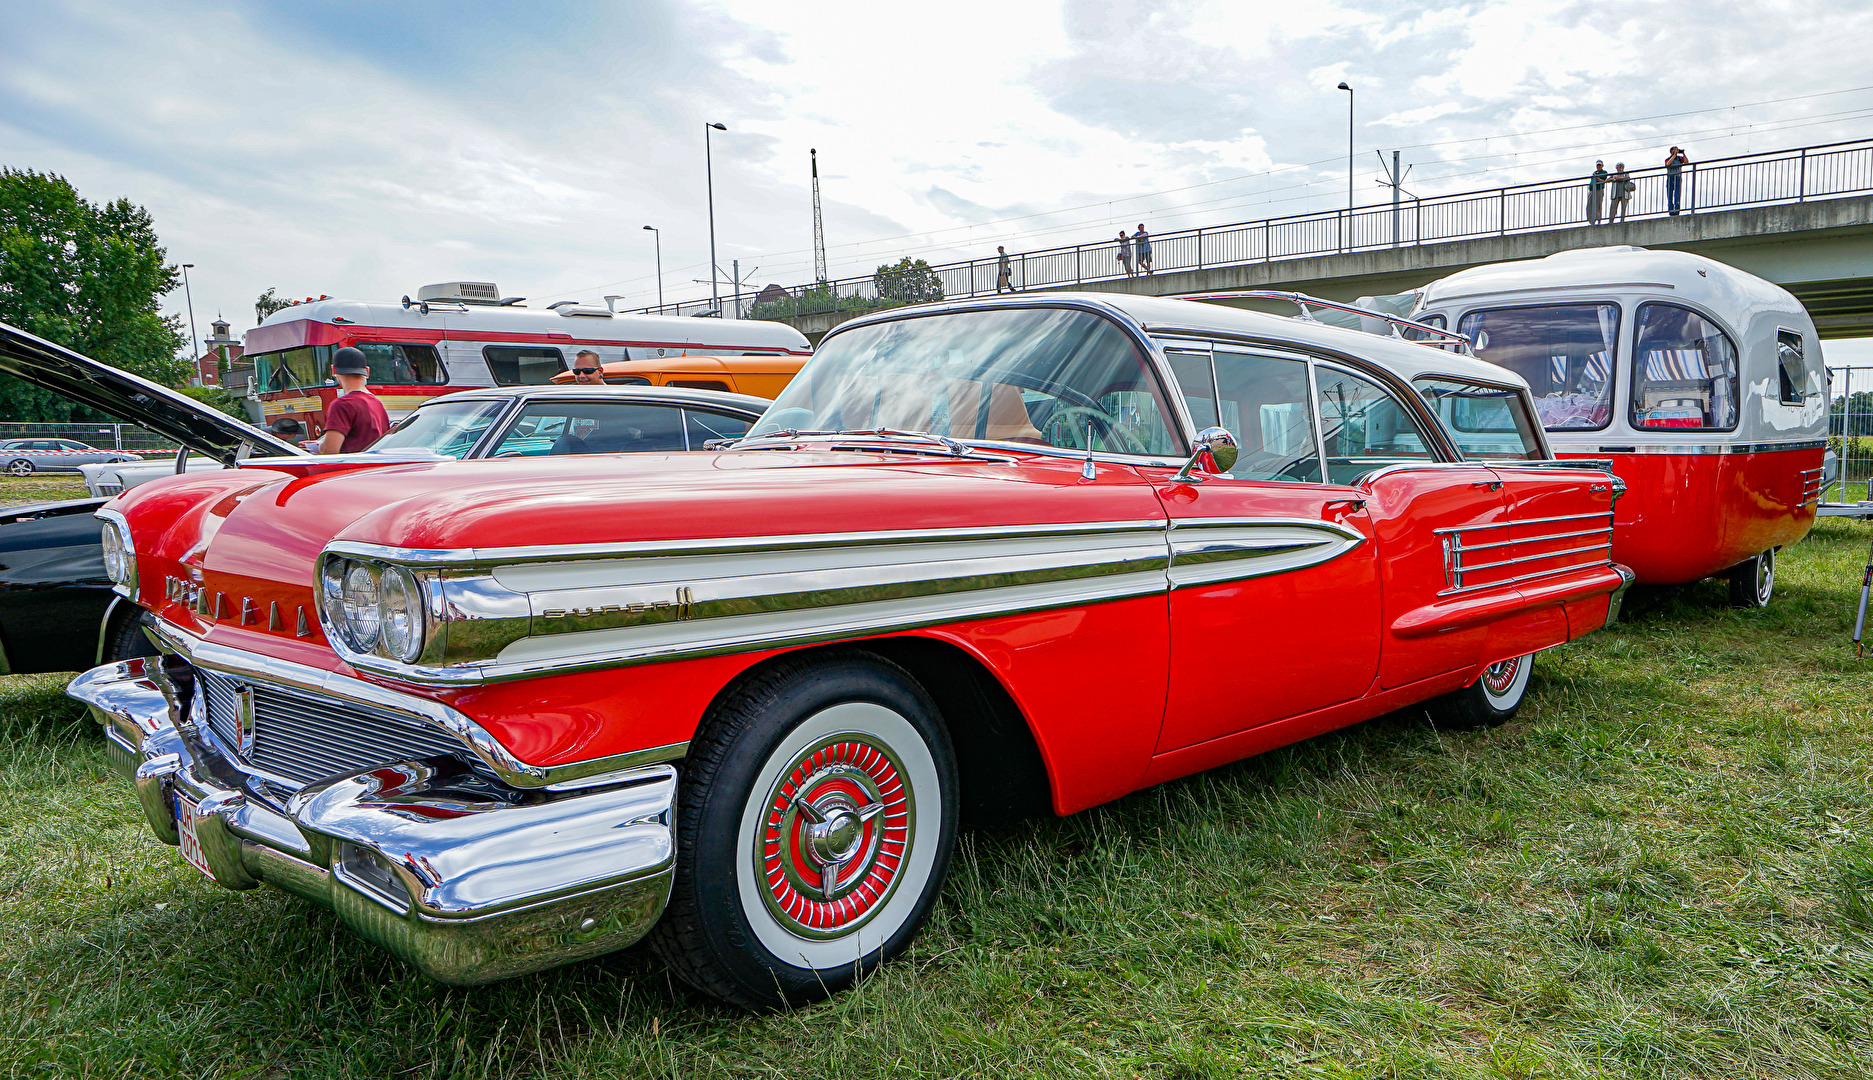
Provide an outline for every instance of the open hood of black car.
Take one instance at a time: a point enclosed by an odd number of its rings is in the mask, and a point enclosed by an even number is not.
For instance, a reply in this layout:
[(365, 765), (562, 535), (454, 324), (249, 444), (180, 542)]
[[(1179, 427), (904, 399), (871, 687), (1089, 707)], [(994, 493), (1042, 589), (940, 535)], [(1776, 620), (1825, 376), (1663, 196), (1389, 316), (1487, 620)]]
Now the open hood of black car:
[(256, 456), (304, 456), (307, 452), (261, 429), (231, 417), (178, 392), (37, 337), (5, 323), (0, 323), (0, 371), (9, 374), (126, 422), (139, 424), (179, 443), (193, 451), (231, 465), (241, 458)]

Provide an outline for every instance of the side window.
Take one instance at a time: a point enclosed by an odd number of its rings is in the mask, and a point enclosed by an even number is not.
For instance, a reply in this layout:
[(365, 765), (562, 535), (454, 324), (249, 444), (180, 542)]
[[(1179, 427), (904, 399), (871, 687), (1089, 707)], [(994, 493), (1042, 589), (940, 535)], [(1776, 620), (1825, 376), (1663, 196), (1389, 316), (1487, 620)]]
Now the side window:
[(434, 345), (374, 342), (361, 342), (356, 345), (365, 355), (370, 368), (370, 382), (379, 385), (439, 385), (447, 382), (446, 372), (439, 360)]
[(1335, 483), (1351, 483), (1358, 476), (1384, 464), (1433, 458), (1426, 440), (1405, 406), (1386, 390), (1365, 377), (1324, 365), (1317, 367), (1320, 423), (1327, 456), (1328, 480)]
[(496, 385), (549, 385), (552, 377), (567, 369), (559, 348), (532, 346), (491, 346), (484, 347), (483, 354)]
[(1308, 403), (1307, 367), (1305, 361), (1264, 356), (1218, 348), (1214, 353), (1214, 371), (1217, 393), (1216, 409), (1222, 426), (1236, 436), (1241, 453), (1230, 474), (1239, 479), (1319, 482), (1321, 475), (1318, 450)]
[(1440, 377), (1425, 377), (1415, 380), (1414, 387), (1440, 420), (1465, 459), (1540, 459), (1542, 449), (1525, 399), (1520, 390)]
[(529, 404), (494, 449), (493, 456), (518, 455), (526, 456), (598, 453), (680, 451), (687, 449), (682, 408), (677, 407), (619, 403), (558, 401)]
[(1808, 369), (1805, 362), (1802, 336), (1799, 331), (1779, 330), (1777, 336), (1777, 347), (1780, 388), (1779, 403), (1787, 405), (1803, 405), (1808, 398), (1819, 394), (1818, 388), (1811, 389)]
[(1737, 353), (1730, 339), (1718, 326), (1692, 310), (1670, 304), (1654, 302), (1640, 305), (1637, 325), (1631, 422), (1638, 428), (1733, 430), (1738, 420), (1738, 378)]
[(688, 448), (701, 450), (709, 440), (741, 438), (745, 434), (753, 421), (719, 413), (684, 409)]
[(604, 381), (610, 385), (651, 385), (651, 380), (645, 376), (637, 375), (607, 376)]
[[(1413, 319), (1417, 322), (1441, 330), (1445, 329), (1447, 325), (1446, 316), (1440, 313), (1436, 313)], [(1405, 339), (1416, 341), (1429, 340), (1429, 336), (1422, 331), (1409, 327), (1403, 327), (1400, 332)]]
[(673, 387), (698, 389), (727, 392), (731, 389), (726, 383), (718, 380), (676, 379), (670, 379), (666, 381), (666, 385)]

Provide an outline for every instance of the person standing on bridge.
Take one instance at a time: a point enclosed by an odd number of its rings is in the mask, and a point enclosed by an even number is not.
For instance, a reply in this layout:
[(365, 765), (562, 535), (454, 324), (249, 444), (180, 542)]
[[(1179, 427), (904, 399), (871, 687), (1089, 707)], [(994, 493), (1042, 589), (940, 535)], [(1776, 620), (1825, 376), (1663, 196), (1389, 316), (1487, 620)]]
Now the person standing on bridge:
[(1595, 167), (1589, 178), (1587, 200), (1587, 219), (1590, 226), (1599, 224), (1601, 219), (1606, 184), (1609, 175), (1605, 169), (1603, 160), (1596, 160)]
[(1609, 178), (1612, 191), (1611, 200), (1611, 212), (1608, 217), (1609, 224), (1626, 219), (1629, 212), (1631, 199), (1636, 186), (1623, 163), (1616, 163), (1616, 169)]
[(1117, 238), (1117, 261), (1121, 264), (1124, 274), (1129, 277), (1134, 275), (1132, 260), (1132, 250), (1130, 238), (1121, 228)]
[(1012, 269), (1010, 256), (1005, 252), (1005, 246), (998, 246), (997, 275), (996, 291), (999, 295), (1004, 289), (1010, 292), (1017, 291), (1012, 284)]
[(1140, 223), (1133, 237), (1135, 259), (1137, 268), (1140, 273), (1148, 275), (1152, 273), (1152, 247), (1149, 234), (1144, 225)]
[(1672, 146), (1665, 162), (1668, 215), (1679, 216), (1682, 178), (1681, 173), (1683, 166), (1689, 163), (1688, 156), (1680, 147)]

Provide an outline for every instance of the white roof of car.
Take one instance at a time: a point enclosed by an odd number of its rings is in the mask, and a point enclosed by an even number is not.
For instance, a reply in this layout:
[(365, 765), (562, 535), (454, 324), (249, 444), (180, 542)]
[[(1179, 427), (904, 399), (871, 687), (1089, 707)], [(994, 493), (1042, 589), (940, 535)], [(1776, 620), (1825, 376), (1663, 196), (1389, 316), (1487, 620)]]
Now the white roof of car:
[(1229, 306), (1219, 303), (1126, 294), (1054, 292), (1002, 298), (1000, 305), (1025, 306), (1064, 298), (1106, 307), (1132, 319), (1153, 335), (1212, 334), (1328, 353), (1348, 354), (1380, 365), (1407, 381), (1426, 375), (1443, 375), (1519, 387), (1527, 385), (1520, 375), (1492, 363), (1431, 345), (1329, 325), (1318, 321)]

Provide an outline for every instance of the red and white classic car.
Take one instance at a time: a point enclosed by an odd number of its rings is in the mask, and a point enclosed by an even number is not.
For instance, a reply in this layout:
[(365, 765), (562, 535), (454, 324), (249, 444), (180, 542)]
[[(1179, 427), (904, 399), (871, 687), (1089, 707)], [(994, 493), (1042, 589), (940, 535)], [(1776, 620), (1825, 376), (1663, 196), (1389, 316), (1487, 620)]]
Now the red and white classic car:
[(478, 983), (618, 949), (647, 935), (676, 973), (708, 994), (749, 1007), (797, 1003), (837, 990), (906, 947), (939, 895), (961, 813), (1068, 812), (1420, 702), (1443, 724), (1481, 726), (1513, 715), (1528, 685), (1531, 656), (1609, 623), (1630, 574), (1608, 560), (1609, 519), (1622, 484), (1605, 471), (1551, 460), (1524, 383), (1502, 368), (1434, 348), (1299, 320), (1176, 300), (1059, 294), (901, 308), (840, 326), (745, 439), (728, 452), (400, 464), (294, 459), (146, 483), (105, 508), (114, 579), (148, 610), (162, 657), (95, 668), (70, 687), (101, 723), (154, 831), (227, 888), (270, 884), (332, 907), (349, 926), (445, 982)]

